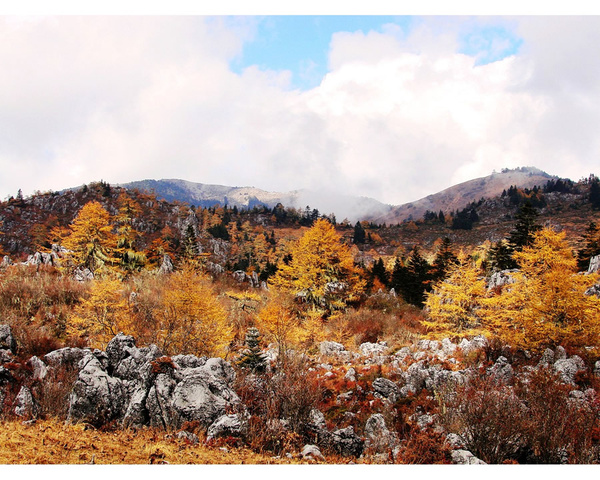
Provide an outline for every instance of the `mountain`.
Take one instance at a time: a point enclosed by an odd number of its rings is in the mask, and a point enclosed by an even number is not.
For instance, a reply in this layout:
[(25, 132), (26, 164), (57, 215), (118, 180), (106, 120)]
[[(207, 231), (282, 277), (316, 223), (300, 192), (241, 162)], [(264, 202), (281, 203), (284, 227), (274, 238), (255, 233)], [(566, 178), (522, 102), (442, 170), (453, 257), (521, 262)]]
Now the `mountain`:
[(119, 185), (128, 189), (137, 189), (143, 192), (152, 192), (159, 198), (169, 201), (178, 201), (201, 207), (209, 207), (219, 205), (237, 206), (239, 208), (251, 208), (264, 205), (271, 208), (280, 203), (287, 207), (305, 209), (308, 205), (312, 209), (317, 209), (323, 214), (329, 214), (334, 213), (339, 220), (346, 218), (351, 221), (357, 221), (369, 216), (378, 216), (386, 214), (392, 207), (371, 198), (336, 194), (321, 191), (309, 190), (297, 190), (283, 193), (277, 192), (270, 192), (253, 187), (235, 187), (197, 183), (176, 179), (163, 179), (136, 181)]
[(515, 169), (504, 169), (499, 173), (495, 172), (488, 176), (475, 179), (455, 185), (435, 194), (430, 195), (414, 202), (392, 207), (388, 212), (369, 219), (377, 223), (400, 223), (406, 220), (418, 220), (422, 218), (427, 211), (438, 213), (441, 209), (445, 214), (462, 209), (470, 203), (478, 201), (482, 198), (491, 198), (500, 195), (512, 185), (522, 188), (532, 188), (536, 185), (542, 187), (550, 180), (558, 178), (534, 167), (522, 167)]

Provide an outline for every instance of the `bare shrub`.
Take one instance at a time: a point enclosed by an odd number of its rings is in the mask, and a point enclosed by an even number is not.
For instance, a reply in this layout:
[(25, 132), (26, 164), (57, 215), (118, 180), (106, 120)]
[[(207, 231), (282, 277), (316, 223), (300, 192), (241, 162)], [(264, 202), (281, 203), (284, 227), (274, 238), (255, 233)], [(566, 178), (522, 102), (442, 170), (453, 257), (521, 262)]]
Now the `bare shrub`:
[(590, 463), (598, 461), (598, 442), (597, 433), (600, 426), (598, 401), (595, 395), (592, 399), (581, 398), (577, 399), (570, 396), (573, 387), (562, 383), (558, 375), (546, 369), (540, 369), (533, 372), (527, 380), (519, 383), (518, 388), (521, 397), (528, 406), (527, 421), (525, 432), (529, 463), (542, 463), (546, 464), (563, 463)]
[(525, 443), (526, 427), (526, 410), (525, 406), (516, 395), (512, 387), (500, 384), (489, 378), (479, 376), (473, 378), (467, 385), (459, 386), (453, 391), (449, 387), (442, 395), (441, 420), (448, 431), (459, 434), (465, 443), (467, 449), (485, 462), (497, 464), (515, 458)]
[(49, 369), (45, 378), (35, 383), (32, 388), (32, 392), (38, 403), (39, 411), (39, 415), (43, 418), (56, 418), (64, 421), (67, 417), (69, 405), (69, 397), (78, 374), (78, 370), (76, 366), (65, 363), (56, 366)]
[(278, 454), (301, 447), (307, 433), (305, 427), (309, 419), (310, 411), (314, 408), (321, 396), (321, 389), (319, 383), (312, 379), (307, 371), (302, 359), (292, 357), (286, 362), (285, 369), (276, 372), (259, 375), (249, 374), (241, 370), (236, 378), (236, 390), (242, 402), (246, 407), (250, 416), (247, 435), (247, 443), (257, 452), (269, 451)]

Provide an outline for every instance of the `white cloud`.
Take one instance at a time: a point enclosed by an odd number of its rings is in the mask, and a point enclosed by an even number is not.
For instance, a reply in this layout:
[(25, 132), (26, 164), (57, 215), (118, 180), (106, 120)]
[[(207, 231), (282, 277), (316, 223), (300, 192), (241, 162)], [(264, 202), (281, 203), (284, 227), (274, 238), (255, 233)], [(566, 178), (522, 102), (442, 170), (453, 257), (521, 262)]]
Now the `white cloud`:
[[(304, 92), (291, 89), (290, 72), (262, 71), (253, 66), (237, 76), (228, 66), (242, 51), (243, 42), (254, 34), (253, 18), (232, 19), (181, 17), (62, 17), (0, 22), (0, 63), (5, 74), (0, 77), (0, 195), (64, 188), (101, 179), (116, 183), (148, 178), (175, 178), (283, 191), (300, 188), (331, 188), (392, 203), (412, 201), (461, 181), (507, 167), (532, 165), (576, 179), (592, 171), (600, 152), (597, 136), (600, 65), (592, 50), (599, 39), (598, 19), (583, 20), (558, 18), (489, 19), (426, 17), (408, 34), (391, 25), (379, 32), (336, 33), (331, 42), (330, 71), (317, 88)], [(496, 22), (517, 26), (524, 41), (522, 54), (486, 65), (475, 66), (476, 58), (456, 53), (459, 34), (475, 22)]]

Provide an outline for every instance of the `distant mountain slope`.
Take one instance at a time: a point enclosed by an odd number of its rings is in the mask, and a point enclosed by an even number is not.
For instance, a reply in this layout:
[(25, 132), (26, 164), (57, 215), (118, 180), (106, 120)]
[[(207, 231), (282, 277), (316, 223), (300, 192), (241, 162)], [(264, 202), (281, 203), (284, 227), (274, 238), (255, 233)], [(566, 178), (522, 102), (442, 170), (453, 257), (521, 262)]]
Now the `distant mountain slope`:
[(179, 201), (188, 203), (195, 206), (208, 207), (218, 205), (236, 206), (240, 208), (250, 208), (263, 205), (271, 208), (280, 203), (285, 206), (304, 209), (307, 205), (312, 209), (317, 209), (323, 214), (329, 214), (334, 213), (339, 220), (347, 219), (354, 221), (367, 217), (383, 215), (390, 211), (391, 207), (371, 198), (333, 194), (310, 190), (298, 190), (284, 193), (267, 191), (252, 187), (235, 187), (197, 183), (175, 179), (164, 179), (160, 180), (143, 180), (119, 185), (128, 189), (137, 189), (141, 191), (152, 192), (160, 198), (170, 201)]
[(512, 170), (505, 169), (500, 173), (495, 172), (491, 175), (464, 182), (423, 198), (417, 201), (398, 206), (392, 207), (388, 213), (372, 218), (377, 223), (399, 223), (405, 220), (420, 220), (428, 210), (437, 213), (441, 210), (445, 213), (462, 209), (470, 203), (475, 202), (482, 198), (489, 198), (497, 196), (512, 185), (523, 188), (532, 188), (537, 185), (543, 187), (549, 180), (558, 178), (533, 167), (524, 167)]

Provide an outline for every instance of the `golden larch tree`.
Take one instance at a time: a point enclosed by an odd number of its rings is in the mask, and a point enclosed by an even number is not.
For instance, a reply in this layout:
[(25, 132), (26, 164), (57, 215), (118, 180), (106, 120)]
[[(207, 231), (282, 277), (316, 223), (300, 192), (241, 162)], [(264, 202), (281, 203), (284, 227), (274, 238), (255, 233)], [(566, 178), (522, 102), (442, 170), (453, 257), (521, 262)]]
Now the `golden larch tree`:
[(576, 259), (566, 240), (566, 232), (558, 233), (548, 227), (535, 233), (532, 245), (525, 247), (514, 255), (520, 270), (514, 273), (515, 283), (506, 286), (500, 294), (485, 300), (483, 312), (487, 328), (494, 331), (508, 343), (512, 345), (536, 351), (560, 345), (581, 347), (597, 344), (600, 337), (600, 298), (592, 295), (585, 295), (585, 291), (598, 280), (598, 275), (578, 275)]
[(69, 257), (75, 266), (87, 267), (93, 272), (104, 266), (111, 266), (115, 264), (114, 251), (116, 247), (116, 236), (114, 235), (109, 212), (98, 201), (90, 201), (83, 206), (71, 224), (61, 244), (70, 251)]
[(166, 283), (160, 306), (161, 311), (157, 316), (157, 337), (158, 345), (164, 352), (172, 354), (176, 353), (213, 356), (224, 356), (234, 335), (233, 329), (228, 321), (226, 310), (218, 300), (213, 290), (210, 278), (203, 274), (196, 272), (192, 266), (184, 265), (182, 269), (170, 275)]
[(447, 278), (434, 286), (432, 292), (428, 293), (424, 307), (429, 319), (423, 322), (430, 337), (441, 338), (457, 334), (464, 335), (472, 335), (482, 333), (482, 327), (479, 316), (482, 300), (486, 294), (486, 284), (484, 279), (480, 277), (480, 272), (471, 259), (461, 255), (458, 262), (451, 265)]
[(326, 312), (342, 309), (350, 302), (358, 299), (364, 290), (366, 282), (362, 280), (354, 266), (354, 261), (349, 247), (341, 242), (341, 237), (327, 220), (319, 219), (304, 234), (298, 241), (293, 244), (289, 253), (292, 259), (288, 262), (281, 262), (278, 266), (278, 271), (270, 280), (271, 285), (289, 292), (298, 297), (303, 297), (307, 303), (317, 308), (322, 308)]

